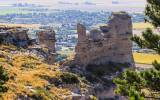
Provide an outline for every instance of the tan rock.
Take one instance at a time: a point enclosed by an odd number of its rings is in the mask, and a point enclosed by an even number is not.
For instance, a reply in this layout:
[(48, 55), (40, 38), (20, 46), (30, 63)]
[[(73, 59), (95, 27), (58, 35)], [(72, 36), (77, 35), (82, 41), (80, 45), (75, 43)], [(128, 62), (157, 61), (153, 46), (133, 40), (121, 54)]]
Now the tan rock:
[(102, 26), (100, 26), (100, 29), (94, 29), (90, 30), (88, 34), (86, 34), (86, 29), (83, 25), (79, 24), (77, 24), (78, 40), (78, 41), (75, 52), (76, 52), (75, 56), (75, 60), (79, 65), (86, 66), (90, 64), (102, 65), (106, 65), (109, 61), (117, 63), (129, 63), (133, 65), (134, 65), (134, 61), (132, 53), (132, 41), (129, 39), (132, 34), (132, 26), (131, 17), (125, 12), (119, 12), (117, 13), (112, 13), (111, 17), (110, 17), (109, 21), (106, 25)]
[(46, 45), (48, 47), (49, 51), (51, 51), (50, 55), (46, 56), (46, 62), (48, 62), (48, 64), (54, 64), (55, 62), (56, 53), (55, 48), (55, 42), (56, 42), (55, 38), (55, 34), (54, 30), (50, 29), (47, 29), (37, 32), (38, 40), (39, 38), (39, 43), (42, 45)]
[(50, 29), (47, 29), (37, 32), (37, 34), (40, 44), (43, 44), (49, 47), (52, 51), (53, 52), (55, 52), (55, 42), (56, 42), (55, 38), (55, 34), (54, 30)]

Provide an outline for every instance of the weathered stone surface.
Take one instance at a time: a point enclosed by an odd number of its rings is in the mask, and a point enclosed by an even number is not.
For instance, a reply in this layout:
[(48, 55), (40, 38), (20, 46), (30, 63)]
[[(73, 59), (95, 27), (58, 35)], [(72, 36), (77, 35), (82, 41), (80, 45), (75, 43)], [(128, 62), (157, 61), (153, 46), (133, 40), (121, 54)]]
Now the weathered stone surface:
[(43, 44), (49, 47), (52, 51), (53, 52), (55, 52), (55, 42), (56, 42), (55, 38), (55, 34), (54, 30), (50, 29), (47, 29), (37, 32), (37, 34), (40, 44)]
[(75, 52), (76, 52), (75, 57), (75, 62), (80, 65), (85, 66), (90, 65), (88, 64), (105, 65), (109, 62), (122, 63), (129, 63), (133, 65), (134, 63), (134, 61), (132, 53), (132, 41), (129, 39), (132, 34), (132, 26), (131, 17), (125, 12), (119, 12), (117, 13), (112, 13), (111, 17), (110, 17), (109, 21), (106, 25), (102, 26), (101, 25), (99, 29), (93, 29), (89, 31), (90, 32), (86, 34), (86, 29), (83, 25), (79, 24), (77, 24), (78, 40), (78, 41)]
[(55, 48), (55, 42), (56, 42), (55, 38), (55, 34), (54, 30), (50, 29), (47, 29), (37, 32), (37, 34), (39, 41), (41, 45), (46, 45), (49, 49), (51, 51), (50, 55), (46, 56), (46, 60), (48, 63), (49, 64), (54, 64), (55, 62), (56, 53)]
[(0, 37), (4, 39), (6, 41), (17, 46), (21, 47), (25, 47), (32, 44), (32, 43), (27, 34), (28, 30), (29, 29), (18, 27), (10, 27), (0, 26)]

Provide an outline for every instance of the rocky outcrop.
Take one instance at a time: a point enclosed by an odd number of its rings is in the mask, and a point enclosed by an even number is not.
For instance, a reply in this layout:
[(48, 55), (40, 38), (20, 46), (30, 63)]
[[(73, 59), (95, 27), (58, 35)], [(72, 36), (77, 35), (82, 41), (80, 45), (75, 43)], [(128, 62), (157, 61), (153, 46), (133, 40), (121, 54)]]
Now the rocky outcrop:
[(47, 29), (37, 32), (38, 40), (39, 38), (39, 43), (42, 45), (46, 45), (51, 52), (50, 55), (46, 56), (46, 60), (48, 64), (54, 64), (56, 55), (55, 46), (55, 40), (56, 42), (55, 37), (55, 32), (51, 29)]
[(32, 44), (32, 42), (29, 38), (27, 34), (28, 30), (28, 29), (20, 27), (10, 27), (0, 26), (0, 35), (1, 39), (4, 39), (6, 41), (19, 47), (25, 47)]
[(49, 64), (54, 64), (55, 60), (56, 53), (55, 52), (55, 32), (53, 30), (49, 29), (47, 29), (43, 31), (41, 31), (37, 33), (39, 40), (39, 41), (41, 45), (38, 44), (35, 39), (30, 39), (27, 34), (28, 30), (28, 29), (21, 27), (10, 27), (0, 26), (0, 44), (4, 39), (7, 42), (19, 47), (24, 47), (31, 46), (31, 48), (26, 48), (26, 50), (24, 50), (28, 52), (15, 51), (10, 51), (13, 53), (18, 54), (16, 53), (21, 54), (29, 54), (34, 55), (32, 54), (37, 54), (38, 58), (42, 58), (44, 61), (45, 62)]
[(75, 51), (76, 52), (75, 57), (74, 59), (76, 63), (80, 65), (85, 66), (92, 64), (99, 65), (105, 65), (109, 62), (122, 63), (130, 63), (133, 67), (134, 61), (132, 53), (132, 41), (129, 39), (132, 34), (132, 26), (131, 17), (125, 12), (119, 12), (117, 13), (112, 13), (111, 17), (110, 17), (109, 21), (106, 25), (102, 26), (101, 25), (99, 29), (92, 29), (88, 32), (86, 32), (86, 28), (82, 25), (81, 24), (77, 24), (78, 40), (78, 42)]

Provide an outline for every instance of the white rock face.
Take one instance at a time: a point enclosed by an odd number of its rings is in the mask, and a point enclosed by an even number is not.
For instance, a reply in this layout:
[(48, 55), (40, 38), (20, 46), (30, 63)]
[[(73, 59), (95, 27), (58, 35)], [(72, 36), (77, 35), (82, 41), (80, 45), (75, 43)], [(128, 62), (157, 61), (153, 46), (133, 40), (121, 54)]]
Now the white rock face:
[(119, 12), (117, 13), (112, 13), (111, 17), (110, 17), (109, 21), (106, 25), (102, 26), (101, 25), (99, 29), (94, 29), (90, 30), (88, 34), (86, 34), (86, 29), (83, 25), (79, 24), (77, 24), (78, 40), (78, 41), (75, 52), (76, 52), (75, 56), (75, 60), (77, 64), (84, 66), (86, 66), (90, 64), (102, 65), (106, 65), (109, 61), (117, 63), (129, 63), (133, 65), (134, 63), (134, 61), (132, 53), (132, 41), (129, 39), (132, 34), (132, 26), (131, 17), (125, 12)]

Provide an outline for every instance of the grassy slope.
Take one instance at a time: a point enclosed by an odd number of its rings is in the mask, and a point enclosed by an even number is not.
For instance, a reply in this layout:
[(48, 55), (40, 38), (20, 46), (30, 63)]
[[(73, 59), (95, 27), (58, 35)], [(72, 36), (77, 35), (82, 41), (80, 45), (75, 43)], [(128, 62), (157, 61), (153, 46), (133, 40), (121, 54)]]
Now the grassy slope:
[[(36, 57), (29, 55), (11, 54), (10, 51), (21, 49), (9, 44), (5, 43), (2, 45), (0, 45), (0, 65), (3, 65), (10, 77), (10, 79), (7, 83), (6, 85), (10, 88), (8, 92), (4, 94), (5, 99), (8, 100), (12, 100), (20, 96), (24, 96), (25, 95), (39, 97), (39, 99), (42, 99), (41, 96), (46, 100), (47, 99), (52, 98), (51, 100), (54, 98), (54, 100), (63, 100), (62, 95), (70, 95), (71, 93), (70, 91), (60, 88), (55, 87), (55, 84), (62, 83), (62, 84), (69, 80), (71, 81), (71, 78), (69, 77), (78, 77), (71, 73), (69, 73), (57, 72), (56, 69), (59, 69), (55, 66), (49, 65), (44, 63)], [(48, 82), (52, 84), (52, 86), (48, 87), (49, 89), (48, 91), (45, 87), (47, 86)], [(67, 76), (66, 77), (65, 81), (61, 78), (59, 78), (63, 75)], [(10, 58), (6, 58), (10, 56), (12, 58), (8, 59)], [(33, 92), (33, 91), (37, 91), (38, 92)]]

